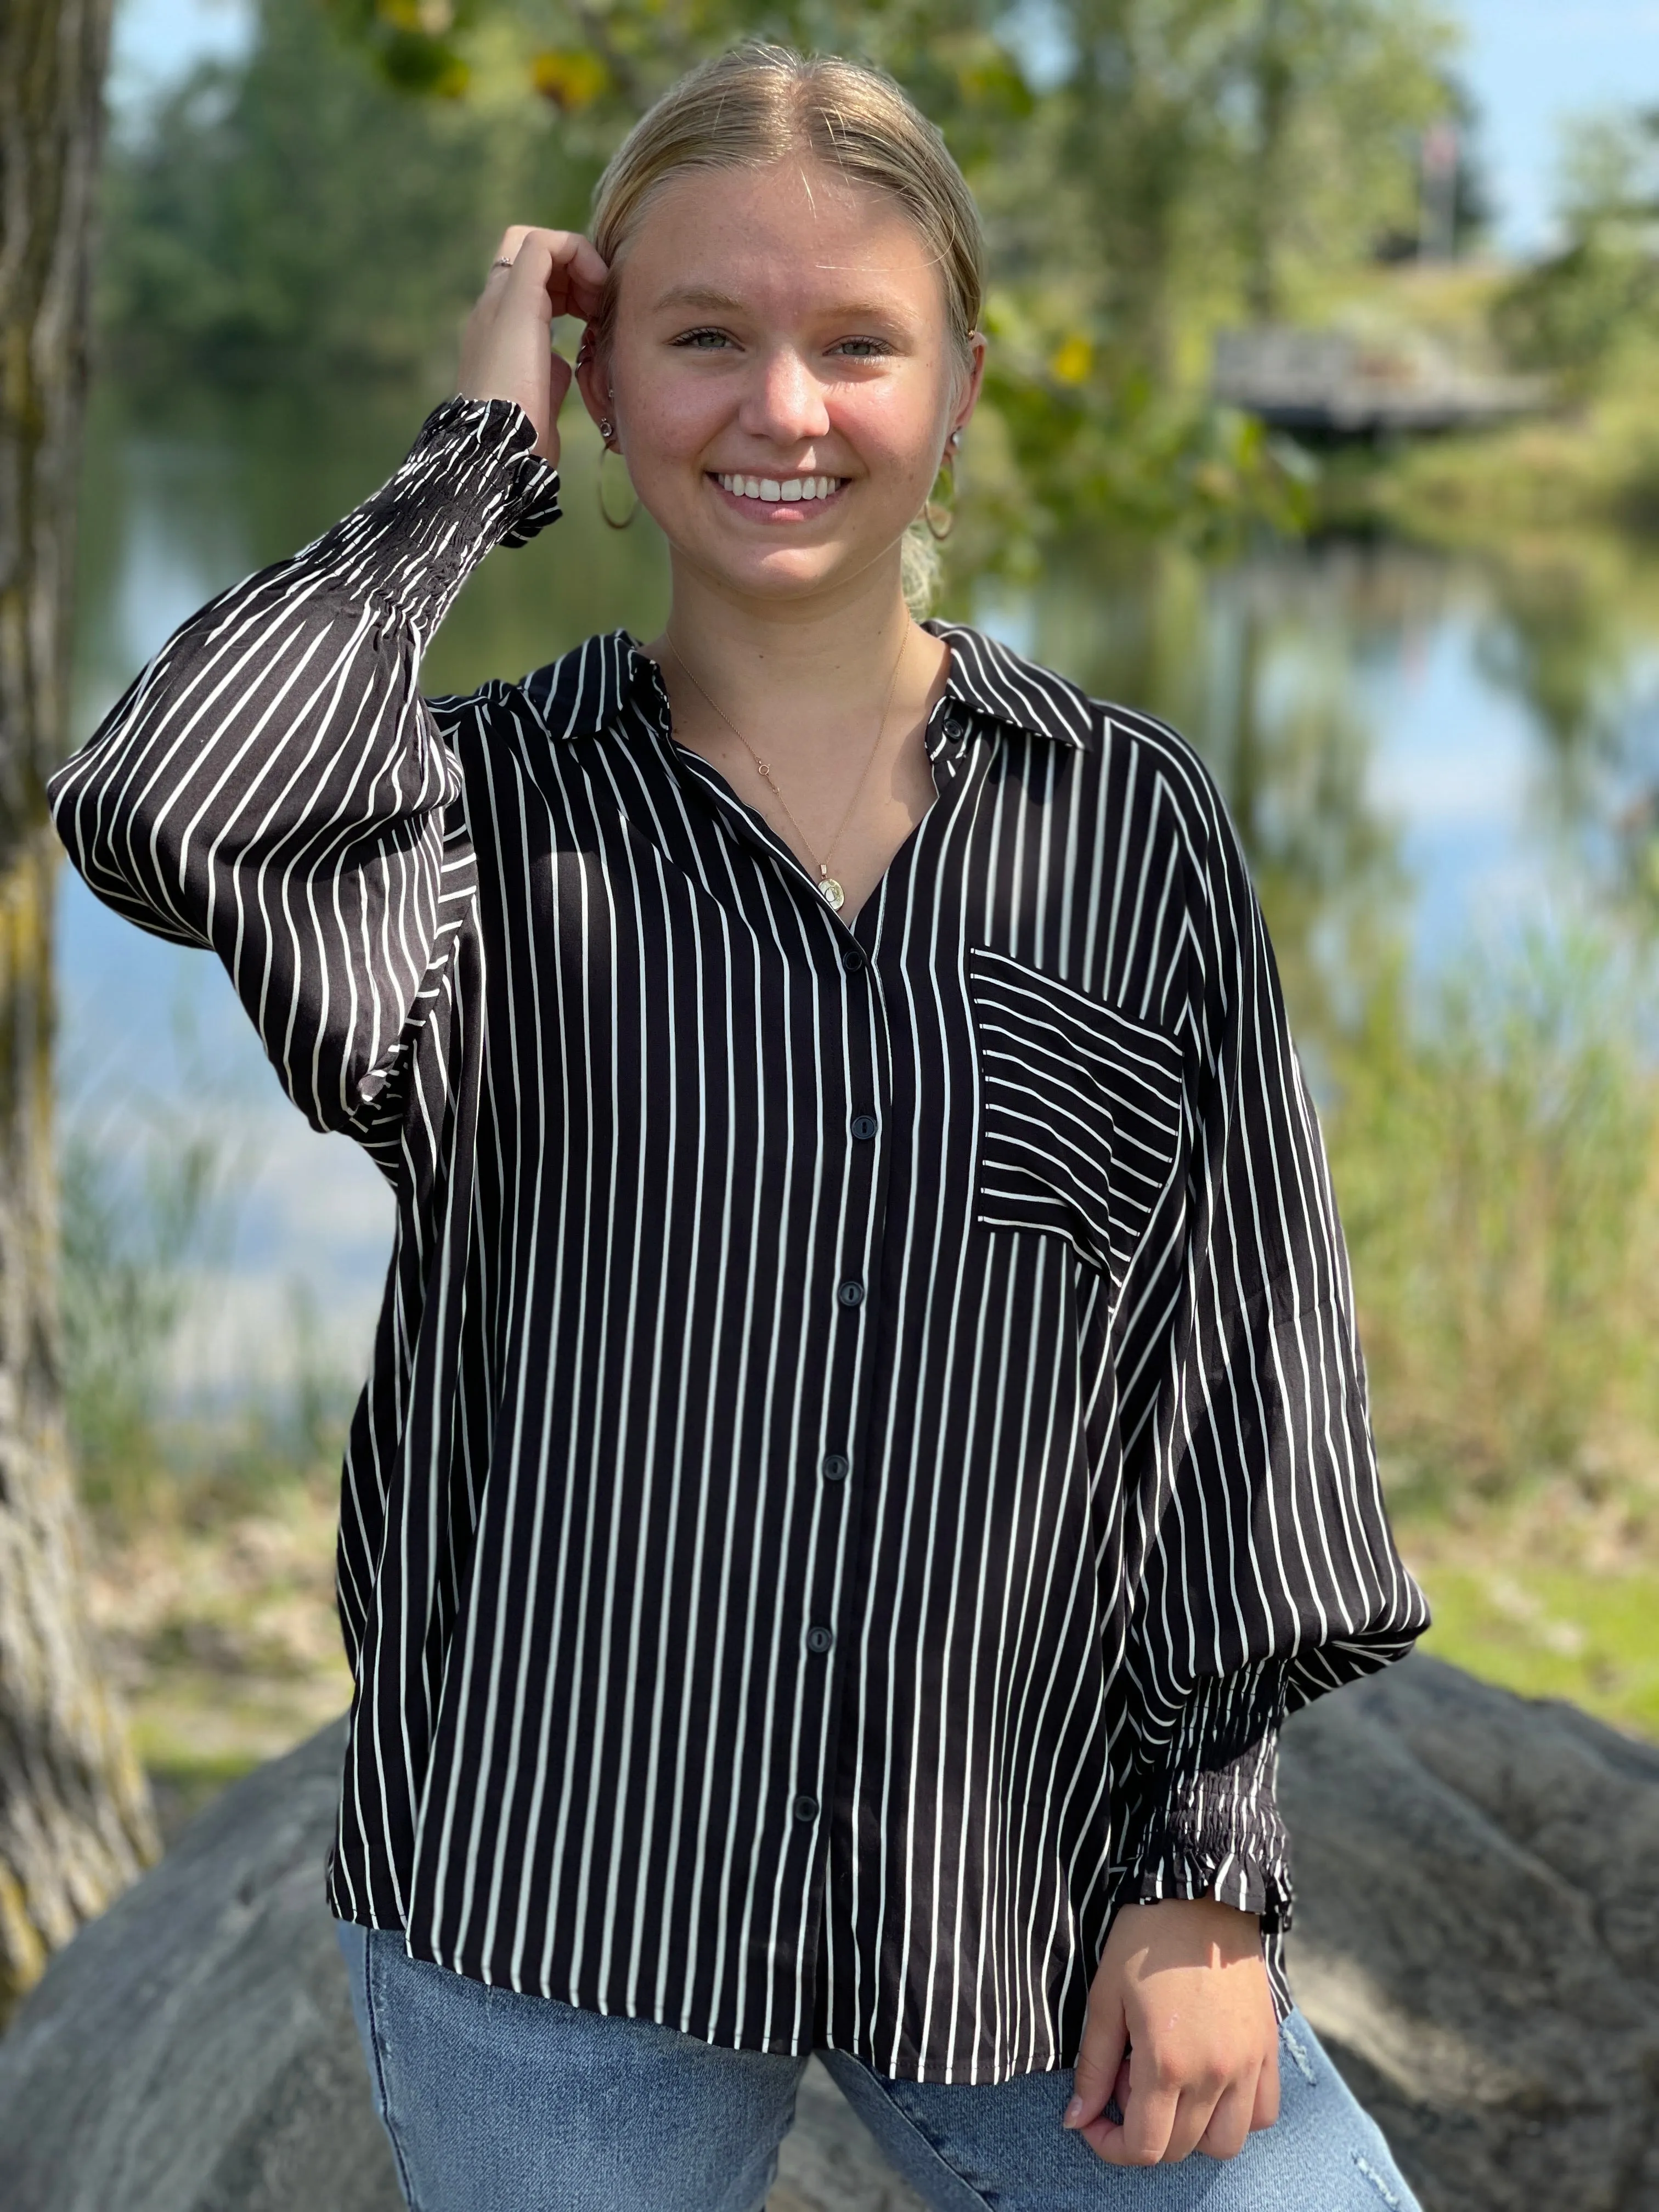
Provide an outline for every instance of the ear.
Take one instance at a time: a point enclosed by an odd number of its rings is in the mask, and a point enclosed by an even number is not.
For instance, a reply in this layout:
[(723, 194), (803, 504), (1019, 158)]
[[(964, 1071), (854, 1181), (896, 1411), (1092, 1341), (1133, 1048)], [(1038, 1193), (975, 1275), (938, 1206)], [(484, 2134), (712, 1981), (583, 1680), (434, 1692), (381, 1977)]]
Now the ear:
[(953, 431), (963, 428), (975, 410), (982, 386), (987, 350), (987, 341), (983, 333), (975, 331), (970, 338), (970, 366), (951, 417), (950, 427)]
[(579, 350), (575, 377), (585, 406), (596, 425), (608, 417), (615, 424), (615, 404), (611, 396), (609, 364), (601, 361), (596, 351), (593, 325), (586, 325)]

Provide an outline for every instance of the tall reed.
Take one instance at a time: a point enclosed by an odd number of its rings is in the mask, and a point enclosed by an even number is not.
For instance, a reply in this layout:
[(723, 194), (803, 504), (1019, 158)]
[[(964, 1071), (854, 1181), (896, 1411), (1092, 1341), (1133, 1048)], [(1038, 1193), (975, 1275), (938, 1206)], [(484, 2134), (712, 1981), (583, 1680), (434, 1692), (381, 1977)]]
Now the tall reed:
[(1332, 1057), (1336, 1095), (1327, 1117), (1334, 1170), (1349, 1240), (1379, 1442), (1395, 1486), (1443, 1501), (1465, 1488), (1492, 1497), (1540, 1475), (1568, 1475), (1589, 1487), (1659, 1466), (1659, 1093), (1644, 1000), (1630, 964), (1593, 939), (1539, 935), (1508, 957), (1466, 957), (1414, 1014), (1400, 968), (1373, 993), (1364, 1022)]

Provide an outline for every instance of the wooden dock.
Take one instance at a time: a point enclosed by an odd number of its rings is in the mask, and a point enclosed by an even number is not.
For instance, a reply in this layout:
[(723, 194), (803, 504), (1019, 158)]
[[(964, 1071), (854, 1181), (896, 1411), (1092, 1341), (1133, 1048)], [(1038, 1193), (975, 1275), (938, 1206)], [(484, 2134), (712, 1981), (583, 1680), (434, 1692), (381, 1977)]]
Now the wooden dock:
[(1548, 387), (1541, 379), (1481, 374), (1467, 369), (1425, 337), (1364, 338), (1334, 331), (1266, 327), (1221, 332), (1215, 344), (1212, 397), (1289, 433), (1322, 440), (1370, 439), (1396, 434), (1426, 434), (1493, 425), (1539, 411), (1549, 404)]

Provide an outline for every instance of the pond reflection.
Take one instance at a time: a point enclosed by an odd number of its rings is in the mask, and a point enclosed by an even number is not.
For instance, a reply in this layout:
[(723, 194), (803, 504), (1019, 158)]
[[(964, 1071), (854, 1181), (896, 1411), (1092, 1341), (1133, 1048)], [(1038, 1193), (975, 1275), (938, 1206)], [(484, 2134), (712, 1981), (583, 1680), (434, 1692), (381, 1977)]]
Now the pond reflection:
[[(950, 607), (1105, 696), (1152, 710), (1190, 736), (1214, 771), (1249, 847), (1299, 1036), (1316, 1071), (1401, 950), (1412, 973), (1431, 974), (1472, 940), (1498, 941), (1526, 923), (1595, 911), (1642, 925), (1659, 910), (1653, 801), (1659, 781), (1659, 580), (1588, 555), (1492, 565), (1380, 544), (1268, 548), (1211, 568), (1173, 550), (1096, 543), (1056, 550), (1042, 584), (1029, 591), (957, 578)], [(204, 1374), (246, 1375), (273, 1357), (285, 1284), (298, 1279), (343, 1343), (363, 1335), (377, 1295), (390, 1221), (386, 1193), (348, 1145), (314, 1138), (279, 1098), (228, 989), (210, 961), (154, 942), (101, 912), (65, 871), (62, 909), (63, 1069), (71, 1113), (109, 1113), (112, 1098), (202, 1099), (250, 1138), (262, 1170), (198, 1358)], [(382, 393), (347, 403), (295, 394), (187, 394), (142, 408), (106, 387), (93, 408), (82, 533), (75, 722), (82, 737), (170, 629), (215, 591), (306, 541), (382, 481), (408, 446), (424, 406)], [(647, 517), (621, 533), (603, 526), (593, 495), (598, 442), (579, 420), (566, 454), (566, 520), (526, 549), (490, 559), (468, 585), (428, 659), (428, 690), (465, 690), (489, 675), (521, 675), (599, 628), (651, 635), (666, 611), (666, 556)]]

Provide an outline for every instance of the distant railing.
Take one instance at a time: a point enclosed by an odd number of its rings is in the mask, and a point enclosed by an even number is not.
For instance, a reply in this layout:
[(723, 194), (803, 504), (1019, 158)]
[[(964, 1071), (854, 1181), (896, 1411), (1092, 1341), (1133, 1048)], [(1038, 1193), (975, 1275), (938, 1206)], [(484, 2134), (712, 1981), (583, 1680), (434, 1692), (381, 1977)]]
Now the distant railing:
[(1215, 343), (1212, 396), (1281, 429), (1329, 438), (1363, 438), (1397, 433), (1433, 433), (1493, 424), (1540, 410), (1549, 403), (1548, 387), (1542, 379), (1485, 374), (1467, 369), (1420, 336), (1396, 342), (1361, 338), (1340, 331), (1267, 327), (1219, 333)]

